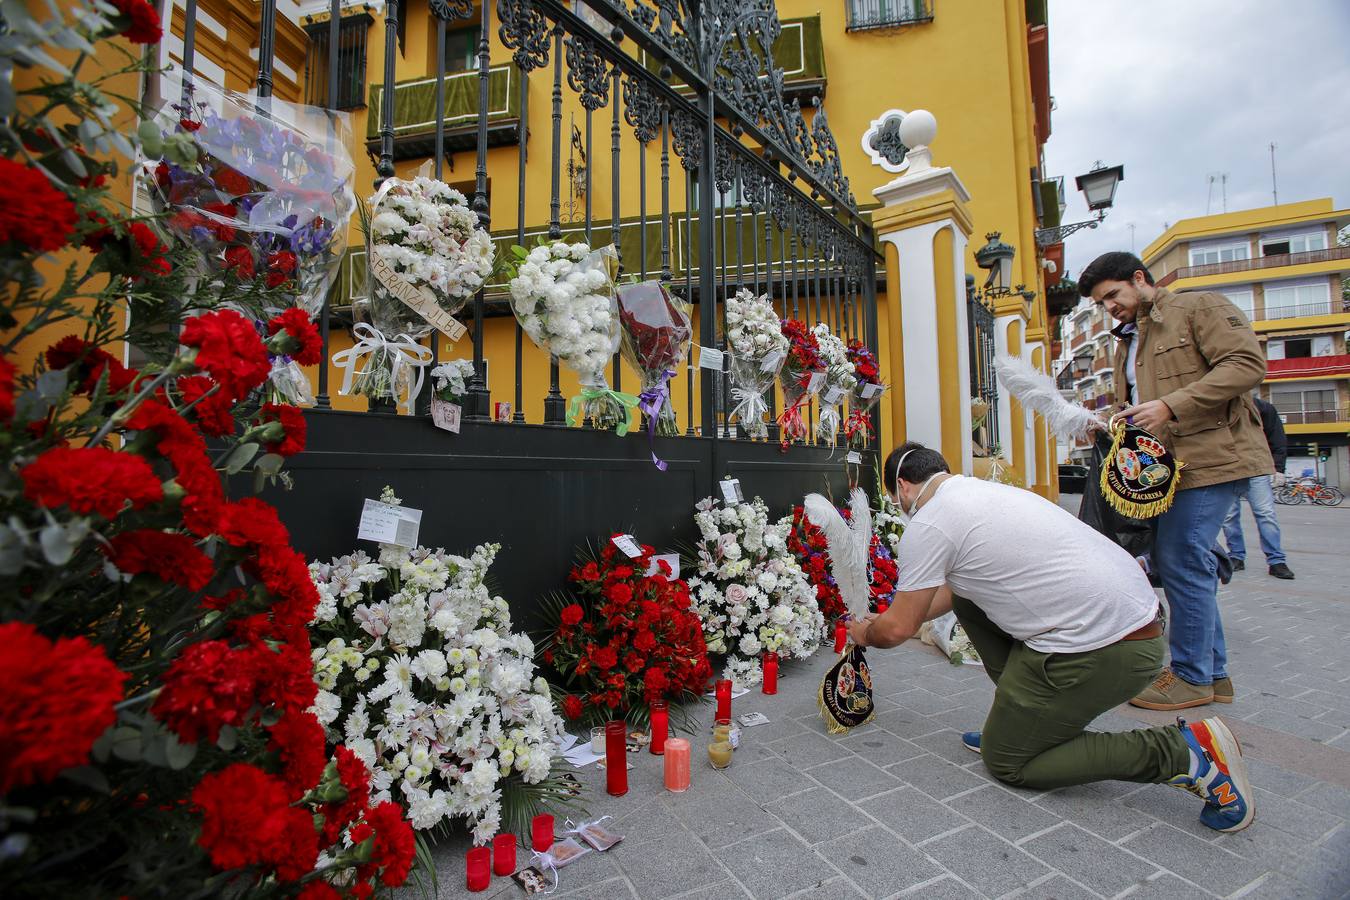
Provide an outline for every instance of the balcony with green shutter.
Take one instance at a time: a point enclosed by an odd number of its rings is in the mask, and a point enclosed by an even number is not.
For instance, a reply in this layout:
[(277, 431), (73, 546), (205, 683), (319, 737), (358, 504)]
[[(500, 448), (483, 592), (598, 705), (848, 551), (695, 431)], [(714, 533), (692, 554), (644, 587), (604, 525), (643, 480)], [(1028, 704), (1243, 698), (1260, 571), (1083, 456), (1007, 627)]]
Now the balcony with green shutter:
[[(826, 91), (826, 76), (820, 15), (781, 20), (781, 33), (774, 41), (772, 52), (774, 62), (784, 75), (784, 99), (802, 105), (809, 105), (814, 97), (824, 99)], [(668, 82), (684, 96), (692, 96), (693, 90), (673, 76)], [(660, 61), (647, 56), (644, 63), (649, 71), (658, 72), (661, 66)], [(752, 46), (752, 52), (759, 52)]]
[[(436, 78), (432, 76), (396, 83), (394, 91), (394, 156), (395, 160), (433, 156), (435, 151), (435, 114)], [(444, 143), (446, 154), (476, 148), (479, 87), (479, 72), (474, 70), (446, 74), (444, 88)], [(488, 145), (493, 146), (516, 144), (521, 138), (518, 79), (521, 75), (512, 65), (499, 65), (489, 69), (488, 111)], [(366, 146), (375, 154), (380, 152), (384, 86), (372, 83), (370, 91)]]

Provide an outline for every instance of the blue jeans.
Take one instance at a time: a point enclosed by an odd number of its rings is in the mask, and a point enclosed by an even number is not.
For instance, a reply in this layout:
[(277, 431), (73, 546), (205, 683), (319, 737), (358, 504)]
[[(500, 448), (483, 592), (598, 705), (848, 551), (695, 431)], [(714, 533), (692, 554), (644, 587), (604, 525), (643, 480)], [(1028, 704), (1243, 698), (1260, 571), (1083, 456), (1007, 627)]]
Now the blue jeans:
[(1179, 677), (1193, 685), (1210, 685), (1215, 679), (1227, 677), (1226, 648), (1217, 600), (1217, 559), (1213, 551), (1225, 518), (1248, 482), (1244, 480), (1178, 491), (1171, 509), (1159, 517), (1153, 557), (1171, 612), (1168, 623), (1172, 670)]
[(1271, 475), (1253, 477), (1240, 484), (1238, 498), (1228, 516), (1223, 528), (1229, 556), (1235, 560), (1243, 560), (1246, 555), (1241, 523), (1241, 499), (1245, 496), (1257, 521), (1261, 546), (1268, 566), (1286, 563), (1286, 557), (1282, 549), (1280, 530), (1276, 515)]

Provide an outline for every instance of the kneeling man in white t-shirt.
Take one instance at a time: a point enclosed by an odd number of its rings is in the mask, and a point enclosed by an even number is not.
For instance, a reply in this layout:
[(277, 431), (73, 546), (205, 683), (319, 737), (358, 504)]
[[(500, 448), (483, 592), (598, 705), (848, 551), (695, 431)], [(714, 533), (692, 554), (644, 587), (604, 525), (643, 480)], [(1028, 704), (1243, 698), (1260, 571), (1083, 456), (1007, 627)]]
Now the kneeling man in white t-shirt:
[(886, 460), (883, 478), (888, 494), (910, 518), (899, 544), (897, 593), (887, 612), (850, 625), (850, 637), (861, 647), (893, 648), (915, 634), (923, 622), (953, 609), (997, 687), (983, 731), (964, 734), (963, 744), (981, 755), (990, 773), (1007, 784), (1042, 789), (1106, 780), (1166, 783), (1194, 792), (1206, 802), (1200, 820), (1219, 831), (1237, 831), (1250, 824), (1255, 802), (1237, 740), (1219, 718), (1121, 733), (1085, 731), (1096, 717), (1133, 697), (1154, 679), (1164, 663), (1164, 628), (1157, 596), (1136, 561), (1124, 550), (1053, 503), (1024, 489), (952, 474), (940, 453), (912, 442), (895, 449)]

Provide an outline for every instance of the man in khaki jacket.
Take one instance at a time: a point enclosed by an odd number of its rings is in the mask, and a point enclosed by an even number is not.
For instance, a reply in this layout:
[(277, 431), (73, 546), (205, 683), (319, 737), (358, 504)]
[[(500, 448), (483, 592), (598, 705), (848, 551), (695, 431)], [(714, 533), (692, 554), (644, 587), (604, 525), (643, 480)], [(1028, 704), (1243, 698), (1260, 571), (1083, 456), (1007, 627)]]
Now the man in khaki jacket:
[(1170, 667), (1130, 703), (1147, 709), (1173, 710), (1232, 700), (1233, 693), (1217, 599), (1217, 562), (1212, 548), (1242, 485), (1251, 477), (1273, 473), (1273, 464), (1257, 410), (1248, 393), (1265, 377), (1266, 363), (1255, 334), (1245, 316), (1224, 295), (1214, 292), (1172, 292), (1157, 286), (1141, 261), (1131, 253), (1111, 252), (1096, 258), (1078, 279), (1081, 294), (1107, 310), (1120, 324), (1116, 329), (1115, 386), (1128, 403), (1120, 414), (1159, 437), (1184, 465), (1173, 507), (1158, 519), (1153, 557), (1171, 612), (1169, 624)]

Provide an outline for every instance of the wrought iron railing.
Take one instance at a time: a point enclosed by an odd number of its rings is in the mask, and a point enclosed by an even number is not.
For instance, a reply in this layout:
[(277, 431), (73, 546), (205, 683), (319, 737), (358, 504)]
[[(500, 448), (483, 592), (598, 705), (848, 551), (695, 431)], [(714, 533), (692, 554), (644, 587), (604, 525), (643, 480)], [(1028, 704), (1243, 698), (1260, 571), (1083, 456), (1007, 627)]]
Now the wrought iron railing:
[[(515, 199), (514, 227), (498, 228), (523, 245), (528, 235), (580, 234), (589, 242), (618, 244), (624, 273), (661, 279), (700, 310), (696, 344), (720, 347), (725, 298), (741, 287), (772, 295), (782, 316), (826, 323), (844, 339), (858, 338), (877, 349), (876, 254), (870, 221), (858, 211), (825, 111), (817, 98), (812, 116), (784, 96), (784, 75), (773, 50), (782, 28), (772, 0), (715, 0), (677, 5), (658, 0), (589, 0), (583, 9), (566, 0), (494, 0), (476, 7), (471, 0), (430, 0), (438, 59), (426, 85), (397, 84), (402, 3), (384, 4), (384, 72), (371, 94), (371, 153), (378, 156), (378, 181), (391, 176), (408, 123), (397, 120), (396, 93), (415, 88), (428, 93), (430, 110), (447, 110), (447, 85), (467, 76), (477, 97), (467, 123), (431, 115), (429, 155), (437, 178), (457, 146), (446, 139), (452, 129), (473, 137), (464, 146), (475, 153), (472, 205), (482, 228), (490, 229), (488, 151), (495, 98), (520, 120), (516, 165), (493, 157), (493, 194)], [(738, 436), (726, 426), (731, 387), (722, 372), (690, 367), (683, 372), (685, 434), (716, 438)], [(463, 414), (468, 422), (490, 420), (484, 335), (493, 302), (485, 288), (468, 307), (474, 369)], [(447, 74), (444, 36), (451, 22), (477, 17), (480, 24), (476, 72)], [(265, 98), (271, 91), (277, 1), (261, 0), (257, 92)], [(493, 373), (513, 372), (513, 421), (526, 423), (524, 364), (529, 349), (516, 325), (513, 358), (494, 359)], [(575, 139), (590, 162), (574, 178), (566, 171), (570, 146), (563, 141), (563, 98), (581, 107)], [(566, 420), (557, 361), (551, 359), (541, 425), (561, 425)], [(528, 136), (530, 77), (549, 87), (550, 126)], [(534, 172), (547, 171), (549, 215), (527, 217), (526, 154), (530, 142), (531, 191), (538, 191)], [(343, 102), (346, 55), (323, 53), (332, 106)], [(326, 46), (343, 46), (341, 0), (332, 0), (327, 31)], [(187, 0), (184, 69), (191, 73), (196, 0)], [(331, 408), (328, 367), (318, 369), (317, 409)], [(320, 316), (326, 351), (333, 321), (331, 295)], [(343, 262), (347, 282), (359, 277), (354, 255)], [(616, 354), (610, 383), (622, 388), (623, 368)], [(619, 174), (636, 157), (637, 185)], [(608, 185), (598, 178), (608, 136)], [(649, 183), (648, 166), (658, 167), (659, 176)], [(491, 61), (494, 47), (510, 60)], [(317, 58), (310, 76), (322, 78)], [(433, 364), (441, 342), (432, 342)]]
[(928, 22), (932, 21), (934, 0), (847, 0), (848, 18), (847, 30), (852, 31), (897, 27)]
[(995, 328), (996, 324), (993, 312), (974, 292), (972, 279), (968, 279), (967, 286), (968, 330), (971, 401), (982, 401), (985, 407), (984, 421), (974, 428), (976, 439), (989, 455), (997, 455), (1000, 449), (999, 410), (999, 394), (996, 370), (994, 364), (996, 353)]
[(1335, 315), (1350, 311), (1350, 305), (1339, 298), (1312, 304), (1288, 305), (1267, 307), (1253, 317), (1258, 321), (1276, 320), (1292, 318)]
[(1167, 286), (1180, 279), (1218, 275), (1340, 260), (1350, 260), (1350, 247), (1333, 247), (1329, 249), (1267, 256), (1209, 264), (1181, 267), (1158, 279), (1157, 286)]
[(1288, 425), (1331, 424), (1350, 422), (1350, 407), (1340, 408), (1306, 409), (1293, 411), (1277, 410), (1283, 424)]

